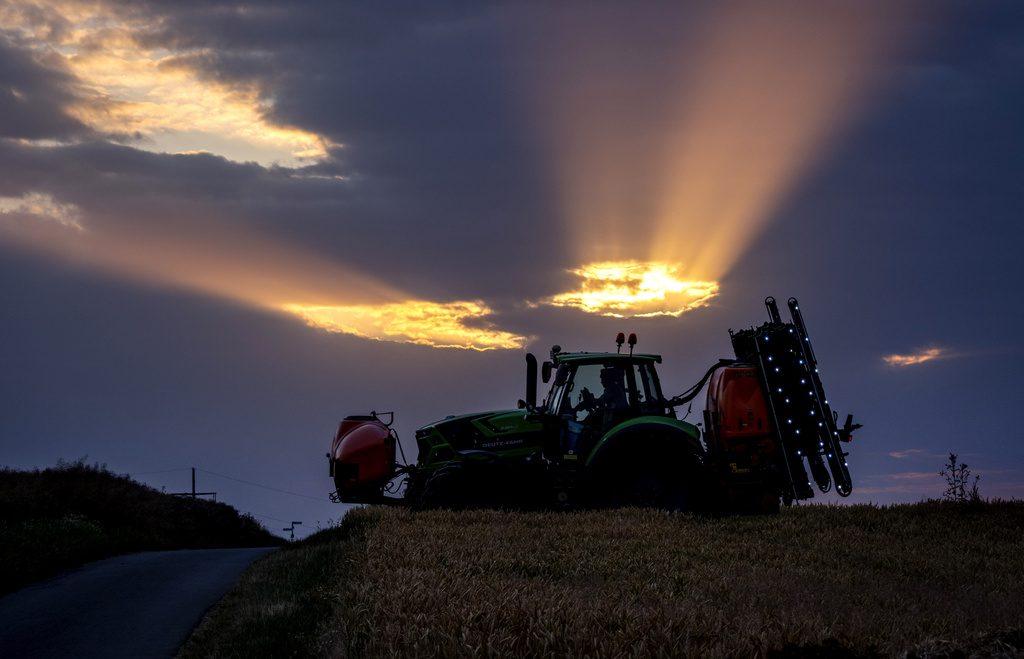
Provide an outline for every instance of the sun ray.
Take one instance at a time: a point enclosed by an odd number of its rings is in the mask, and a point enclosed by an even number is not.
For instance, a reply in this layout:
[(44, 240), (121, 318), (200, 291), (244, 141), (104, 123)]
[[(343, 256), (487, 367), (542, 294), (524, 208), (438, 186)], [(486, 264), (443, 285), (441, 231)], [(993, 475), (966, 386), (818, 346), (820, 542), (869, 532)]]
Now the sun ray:
[[(531, 111), (537, 112), (542, 143), (547, 146), (575, 263), (640, 262), (667, 264), (685, 281), (716, 282), (724, 280), (756, 242), (784, 204), (865, 105), (886, 56), (905, 35), (910, 3), (843, 4), (787, 0), (778, 3), (722, 2), (659, 13), (659, 23), (631, 33), (628, 26), (644, 17), (607, 8), (582, 17), (570, 12), (548, 32), (557, 64), (545, 70), (526, 87)], [(615, 313), (644, 315), (646, 299), (630, 312), (629, 296), (616, 303)], [(585, 289), (553, 298), (583, 301)], [(634, 53), (657, 53), (639, 68)], [(601, 288), (592, 280), (586, 287)]]
[(499, 328), (489, 320), (495, 311), (482, 301), (437, 302), (415, 298), (378, 279), (301, 248), (281, 242), (252, 228), (220, 218), (179, 219), (170, 224), (110, 220), (90, 223), (78, 207), (37, 192), (18, 198), (0, 198), (0, 240), (37, 254), (69, 262), (132, 281), (193, 291), (274, 313), (282, 313), (317, 328), (377, 340), (480, 351), (523, 348), (528, 338)]

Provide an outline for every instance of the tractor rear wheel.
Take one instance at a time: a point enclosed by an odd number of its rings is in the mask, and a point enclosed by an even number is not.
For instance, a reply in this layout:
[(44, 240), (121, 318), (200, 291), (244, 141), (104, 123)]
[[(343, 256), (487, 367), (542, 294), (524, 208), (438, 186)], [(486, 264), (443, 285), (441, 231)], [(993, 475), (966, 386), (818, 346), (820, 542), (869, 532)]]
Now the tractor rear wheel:
[(662, 421), (647, 423), (636, 425), (601, 439), (588, 461), (586, 480), (590, 502), (600, 507), (617, 507), (628, 506), (651, 507), (674, 511), (702, 511), (709, 491), (703, 457), (703, 450), (693, 434), (679, 428), (666, 427)]
[(698, 485), (696, 476), (698, 472), (682, 461), (666, 461), (652, 464), (646, 461), (630, 460), (616, 463), (615, 468), (606, 470), (595, 483), (595, 500), (601, 507), (636, 507), (655, 508), (672, 511), (691, 511), (695, 509)]
[(664, 470), (655, 470), (640, 468), (634, 468), (625, 472), (607, 484), (609, 504), (613, 507), (631, 506), (672, 510), (687, 510), (688, 498), (688, 489), (677, 474), (671, 474)]

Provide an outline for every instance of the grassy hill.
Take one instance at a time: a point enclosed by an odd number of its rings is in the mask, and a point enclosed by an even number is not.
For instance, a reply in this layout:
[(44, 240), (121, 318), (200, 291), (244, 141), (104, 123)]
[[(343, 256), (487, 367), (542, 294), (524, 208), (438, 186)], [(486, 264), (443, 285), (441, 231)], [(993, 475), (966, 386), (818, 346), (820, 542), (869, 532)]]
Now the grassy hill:
[(966, 505), (932, 502), (897, 506), (802, 506), (771, 517), (709, 519), (637, 509), (582, 513), (426, 512), (371, 508), (352, 511), (341, 524), (260, 561), (197, 630), (181, 656), (687, 656), (864, 657), (887, 656), (1024, 656), (1024, 502), (994, 502)]
[(99, 467), (77, 462), (39, 471), (0, 470), (0, 593), (8, 592), (21, 586), (86, 562), (122, 553), (146, 550), (280, 545), (284, 543), (250, 517), (242, 516), (227, 504), (171, 496)]

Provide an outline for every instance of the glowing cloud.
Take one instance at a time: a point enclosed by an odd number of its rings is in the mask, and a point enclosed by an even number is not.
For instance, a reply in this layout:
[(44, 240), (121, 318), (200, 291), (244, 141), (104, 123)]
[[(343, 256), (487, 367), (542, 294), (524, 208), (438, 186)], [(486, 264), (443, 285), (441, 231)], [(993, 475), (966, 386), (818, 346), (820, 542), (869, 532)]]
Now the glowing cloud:
[(62, 226), (80, 231), (84, 230), (80, 220), (80, 213), (78, 207), (73, 204), (63, 203), (58, 201), (48, 194), (35, 192), (30, 192), (18, 197), (0, 197), (0, 215), (26, 215), (51, 220)]
[[(493, 310), (480, 301), (463, 301), (440, 303), (418, 300), (411, 300), (395, 304), (333, 306), (285, 305), (283, 309), (302, 318), (308, 325), (332, 332), (346, 333), (370, 339), (419, 344), (439, 348), (456, 348), (482, 351), (497, 349), (519, 349), (526, 345), (528, 338), (494, 328), (483, 319), (493, 314)], [(468, 323), (481, 323), (475, 326)]]
[(904, 355), (896, 354), (887, 355), (882, 358), (885, 363), (893, 367), (904, 367), (916, 365), (943, 358), (948, 357), (948, 353), (944, 349), (937, 347), (931, 347), (920, 350), (916, 353)]
[(916, 449), (912, 448), (898, 451), (893, 451), (888, 453), (889, 456), (895, 459), (903, 459), (912, 458), (921, 455), (930, 455), (929, 452), (923, 449)]
[(159, 26), (159, 20), (129, 7), (82, 0), (47, 3), (45, 10), (30, 0), (16, 0), (0, 5), (0, 26), (30, 44), (40, 57), (61, 66), (77, 80), (76, 101), (64, 110), (100, 134), (141, 138), (138, 147), (159, 152), (209, 152), (235, 160), (294, 166), (305, 160), (324, 156), (329, 144), (323, 137), (297, 128), (274, 124), (266, 118), (272, 103), (259, 88), (251, 84), (227, 84), (204, 77), (191, 62), (213, 53), (201, 48), (178, 51), (141, 45), (137, 37)]
[(937, 475), (936, 472), (924, 472), (909, 471), (905, 472), (901, 472), (885, 475), (885, 478), (896, 481), (926, 481), (935, 480)]
[(678, 277), (678, 267), (665, 262), (606, 261), (588, 264), (570, 271), (581, 279), (579, 290), (556, 295), (543, 302), (554, 306), (573, 307), (591, 313), (615, 317), (650, 316), (678, 316), (687, 311), (704, 306), (718, 294), (719, 286), (717, 282), (683, 280)]

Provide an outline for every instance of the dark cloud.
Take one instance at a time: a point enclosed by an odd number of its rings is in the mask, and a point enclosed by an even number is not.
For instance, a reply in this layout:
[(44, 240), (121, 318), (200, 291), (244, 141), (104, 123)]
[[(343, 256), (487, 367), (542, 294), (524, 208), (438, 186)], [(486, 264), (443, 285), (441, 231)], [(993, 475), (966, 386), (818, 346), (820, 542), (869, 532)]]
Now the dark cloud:
[[(434, 271), (438, 289), (466, 288), (462, 267), (492, 267), (498, 277), (478, 279), (468, 294), (483, 295), (489, 286), (507, 291), (521, 253), (529, 251), (540, 264), (562, 261), (555, 245), (561, 230), (555, 219), (556, 208), (540, 152), (524, 116), (521, 82), (508, 72), (520, 55), (507, 50), (500, 10), (470, 3), (392, 4), (383, 10), (357, 4), (309, 3), (287, 7), (256, 3), (241, 9), (233, 3), (155, 4), (145, 10), (158, 17), (139, 39), (147, 45), (180, 49), (183, 54), (166, 65), (198, 67), (204, 76), (229, 84), (258, 82), (265, 97), (272, 100), (271, 117), (275, 122), (312, 131), (343, 145), (327, 163), (312, 168), (310, 174), (327, 169), (358, 179), (359, 204), (347, 213), (358, 226), (343, 236), (322, 213), (338, 211), (308, 197), (306, 205), (286, 194), (301, 210), (289, 213), (288, 232), (300, 239), (344, 252), (359, 244), (364, 251), (382, 245), (396, 262), (389, 268), (399, 280), (421, 279), (404, 273)], [(400, 232), (410, 239), (397, 244), (388, 238)], [(318, 207), (318, 212), (301, 212), (302, 205)]]
[(66, 139), (91, 134), (90, 129), (66, 112), (66, 108), (75, 98), (74, 88), (75, 80), (64, 72), (42, 62), (29, 50), (21, 48), (0, 33), (0, 137), (36, 140), (41, 139)]

